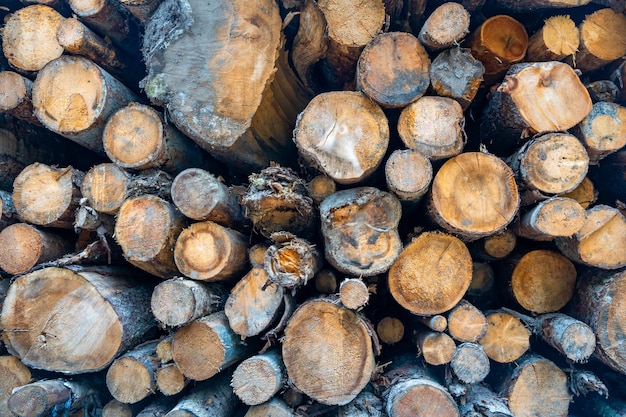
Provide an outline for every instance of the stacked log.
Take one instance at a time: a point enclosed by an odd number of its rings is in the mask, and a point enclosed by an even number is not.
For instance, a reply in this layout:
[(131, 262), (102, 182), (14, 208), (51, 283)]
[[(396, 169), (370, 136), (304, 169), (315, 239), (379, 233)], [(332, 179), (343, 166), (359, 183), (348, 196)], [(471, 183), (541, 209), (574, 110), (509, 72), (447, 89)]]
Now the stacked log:
[(626, 63), (626, 10), (619, 1), (468, 0), (452, 2), (411, 0), (225, 0), (68, 0), (8, 0), (0, 9), (3, 20), (0, 86), (0, 416), (179, 417), (288, 416), (390, 417), (413, 416), (489, 417), (615, 415), (624, 414), (626, 283)]

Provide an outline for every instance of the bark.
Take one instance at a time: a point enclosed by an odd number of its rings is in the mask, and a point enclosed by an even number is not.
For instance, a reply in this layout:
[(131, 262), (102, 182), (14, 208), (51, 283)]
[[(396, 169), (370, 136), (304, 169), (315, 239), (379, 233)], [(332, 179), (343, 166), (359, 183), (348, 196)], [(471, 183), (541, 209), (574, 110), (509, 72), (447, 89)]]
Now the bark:
[(286, 372), (279, 349), (274, 349), (264, 353), (253, 356), (241, 362), (235, 369), (232, 376), (231, 385), (235, 394), (244, 404), (251, 405), (258, 405), (268, 401), (281, 390), (286, 379)]
[(86, 58), (64, 55), (52, 61), (39, 72), (33, 86), (32, 97), (36, 117), (50, 130), (102, 155), (104, 151), (101, 138), (106, 120), (117, 109), (139, 99), (130, 89), (104, 70)]
[(569, 56), (573, 56), (578, 49), (580, 42), (578, 29), (575, 23), (570, 16), (564, 15), (550, 17), (544, 21), (544, 25), (530, 37), (527, 50), (527, 61), (559, 61)]
[(466, 342), (457, 346), (450, 362), (449, 366), (455, 376), (462, 382), (468, 384), (475, 384), (484, 380), (490, 372), (490, 364), (489, 359), (481, 346), (476, 343)]
[(4, 230), (4, 228), (21, 221), (21, 219), (18, 214), (13, 203), (12, 193), (0, 189), (0, 231)]
[(425, 232), (408, 244), (391, 267), (388, 276), (388, 284), (391, 295), (401, 306), (414, 314), (421, 315), (429, 315), (438, 314), (448, 311), (460, 301), (469, 286), (472, 276), (472, 261), (468, 250), (463, 242), (451, 235), (434, 232)]
[(291, 59), (296, 72), (300, 79), (307, 88), (318, 91), (321, 80), (316, 79), (314, 72), (315, 66), (319, 61), (325, 57), (328, 47), (328, 29), (325, 16), (315, 1), (311, 0), (306, 0), (300, 9), (300, 15), (298, 31), (294, 38), (291, 50)]
[(387, 159), (385, 163), (385, 178), (387, 187), (405, 206), (418, 203), (427, 192), (432, 181), (433, 177), (433, 169), (431, 161), (420, 152), (413, 149), (406, 149), (404, 150), (395, 150)]
[(183, 397), (173, 409), (167, 413), (165, 417), (230, 417), (234, 415), (239, 403), (231, 388), (228, 384), (231, 372), (225, 371), (210, 380), (197, 385)]
[(143, 25), (145, 25), (151, 16), (156, 10), (160, 5), (163, 2), (159, 0), (120, 0), (120, 3)]
[(174, 259), (179, 271), (186, 276), (193, 279), (211, 282), (228, 281), (242, 276), (244, 272), (248, 267), (247, 258), (248, 238), (242, 234), (234, 230), (226, 228), (214, 222), (206, 221), (193, 224), (183, 230), (176, 239), (176, 244), (174, 250)]
[(5, 338), (9, 351), (21, 359), (23, 363), (34, 368), (70, 374), (99, 371), (109, 365), (119, 354), (143, 340), (155, 327), (154, 319), (144, 306), (149, 302), (150, 292), (149, 285), (139, 282), (137, 274), (125, 269), (116, 269), (112, 267), (69, 267), (65, 268), (46, 268), (21, 276), (14, 281), (9, 289), (2, 309), (2, 327), (6, 329)]
[(468, 342), (475, 343), (484, 337), (488, 327), (487, 321), (484, 313), (466, 300), (461, 300), (453, 309), (449, 311), (447, 317), (448, 329), (448, 333), (455, 339), (462, 342)]
[(176, 240), (184, 226), (184, 220), (181, 214), (175, 210), (172, 204), (156, 196), (150, 195), (143, 195), (127, 199), (120, 208), (115, 226), (115, 238), (122, 249), (125, 257), (132, 265), (160, 278), (170, 278), (179, 273), (174, 258), (174, 251)]
[(389, 32), (378, 35), (365, 46), (358, 60), (356, 70), (356, 87), (366, 95), (384, 108), (402, 108), (424, 95), (429, 85), (429, 76), (430, 60), (426, 51), (418, 39), (409, 33), (401, 32)]
[(297, 238), (293, 238), (285, 241), (276, 242), (267, 249), (265, 253), (264, 267), (271, 281), (277, 285), (287, 288), (298, 288), (304, 286), (320, 270), (322, 263), (322, 256), (314, 245), (303, 239)]
[(324, 200), (320, 206), (321, 229), (324, 239), (325, 256), (328, 262), (340, 271), (355, 276), (372, 276), (387, 271), (400, 254), (402, 247), (397, 229), (401, 214), (401, 203), (391, 194), (372, 187), (358, 187), (337, 192)]
[(532, 11), (538, 9), (566, 8), (583, 6), (589, 3), (591, 0), (496, 0), (495, 3), (500, 7), (513, 11)]
[(360, 316), (345, 308), (323, 299), (315, 299), (302, 304), (292, 316), (286, 328), (282, 350), (283, 359), (290, 382), (301, 391), (322, 404), (335, 405), (344, 405), (353, 400), (369, 381), (374, 370), (374, 355), (369, 328)]
[(153, 289), (151, 300), (151, 311), (159, 323), (166, 327), (177, 327), (185, 325), (199, 318), (223, 309), (227, 294), (225, 289), (218, 284), (200, 282), (187, 279), (175, 278), (160, 283)]
[(425, 362), (430, 365), (436, 366), (450, 363), (456, 350), (456, 345), (454, 341), (449, 335), (445, 333), (427, 330), (429, 331), (420, 331), (415, 338), (418, 354), (422, 356)]
[(165, 417), (168, 412), (177, 404), (177, 397), (161, 397), (139, 411), (136, 417)]
[(134, 404), (146, 398), (156, 391), (156, 372), (159, 366), (159, 361), (154, 352), (159, 341), (153, 341), (138, 346), (127, 352), (112, 363), (107, 372), (106, 377), (106, 386), (113, 397), (119, 401), (125, 403)]
[(415, 320), (420, 323), (424, 325), (430, 329), (436, 332), (444, 332), (448, 326), (448, 322), (446, 316), (439, 314), (429, 316), (415, 316)]
[(42, 125), (33, 113), (34, 110), (32, 102), (32, 92), (33, 82), (29, 79), (13, 71), (0, 71), (0, 112), (7, 113), (15, 117), (37, 125)]
[(386, 316), (377, 323), (376, 329), (376, 333), (379, 340), (384, 343), (391, 345), (395, 344), (401, 341), (404, 337), (405, 329), (403, 322), (399, 319), (395, 317)]
[(381, 163), (389, 144), (389, 128), (387, 119), (381, 108), (362, 93), (351, 91), (335, 91), (321, 94), (314, 97), (299, 116), (293, 134), (293, 138), (301, 158), (310, 166), (319, 170), (341, 184), (353, 184), (364, 180), (372, 174)]
[[(442, 227), (468, 241), (491, 235), (501, 231), (512, 221), (518, 210), (520, 201), (517, 186), (511, 170), (502, 160), (490, 154), (475, 152), (466, 152), (450, 159), (441, 167), (435, 176), (431, 189), (428, 212), (432, 219)], [(470, 206), (474, 210), (467, 210)]]
[(2, 355), (0, 358), (0, 415), (10, 416), (12, 412), (8, 407), (8, 402), (13, 390), (27, 384), (31, 381), (31, 372), (29, 368), (20, 361), (17, 357), (9, 355)]
[(586, 212), (582, 205), (574, 199), (561, 197), (552, 197), (550, 199), (540, 202), (522, 215), (520, 221), (514, 223), (513, 229), (518, 236), (539, 241), (550, 241), (557, 237), (567, 237), (572, 235), (579, 231), (586, 220)]
[(485, 69), (482, 63), (471, 55), (471, 49), (465, 48), (451, 48), (443, 51), (436, 56), (432, 62), (430, 69), (430, 74), (431, 86), (438, 96), (447, 97), (454, 99), (460, 104), (463, 110), (467, 109), (474, 99), (482, 82)]
[(342, 281), (339, 287), (340, 300), (344, 307), (354, 310), (358, 310), (364, 307), (368, 302), (370, 296), (368, 286), (360, 278), (350, 278)]
[(12, 196), (17, 213), (26, 222), (42, 226), (72, 229), (74, 225), (74, 212), (78, 206), (81, 197), (79, 187), (85, 174), (69, 166), (63, 169), (36, 162), (24, 168), (14, 181), (14, 188)]
[(514, 417), (506, 404), (506, 400), (492, 391), (487, 386), (480, 384), (472, 384), (467, 386), (467, 392), (463, 395), (460, 407), (461, 415), (465, 417)]
[(366, 387), (353, 401), (348, 404), (337, 409), (337, 417), (386, 417), (384, 406), (382, 399)]
[(91, 406), (97, 405), (100, 401), (97, 389), (93, 384), (85, 380), (68, 381), (63, 379), (52, 379), (33, 382), (14, 389), (7, 403), (9, 410), (17, 417), (36, 417), (59, 413), (69, 414)]
[(498, 363), (509, 363), (517, 360), (530, 348), (530, 332), (517, 317), (503, 311), (494, 311), (486, 315), (488, 326), (487, 332), (483, 338), (478, 341), (489, 358)]
[(470, 19), (470, 15), (463, 5), (455, 2), (449, 2), (443, 4), (435, 9), (426, 20), (418, 35), (418, 39), (425, 47), (431, 51), (437, 51), (450, 48), (461, 43), (467, 33), (469, 33)]
[(610, 75), (609, 78), (614, 82), (618, 89), (618, 93), (616, 97), (617, 102), (626, 105), (626, 65), (623, 61)]
[(399, 135), (406, 147), (416, 150), (431, 160), (438, 160), (452, 157), (461, 153), (465, 144), (464, 120), (463, 111), (459, 103), (452, 99), (444, 97), (429, 96), (421, 98), (405, 107), (400, 114), (397, 127)]
[(580, 123), (575, 129), (575, 133), (584, 146), (589, 156), (590, 164), (597, 165), (600, 161), (610, 154), (618, 151), (626, 145), (626, 108), (615, 103), (599, 102), (594, 104), (591, 111)]
[(155, 377), (156, 379), (156, 385), (159, 392), (168, 397), (175, 396), (183, 391), (190, 381), (187, 377), (185, 377), (175, 363), (168, 363), (160, 366), (156, 371)]
[(283, 401), (277, 398), (274, 398), (263, 404), (252, 406), (246, 413), (243, 417), (292, 417), (295, 415), (292, 409)]
[(3, 249), (0, 253), (0, 268), (12, 275), (24, 273), (36, 265), (45, 262), (59, 258), (71, 251), (73, 247), (73, 241), (64, 236), (43, 230), (37, 228), (26, 223), (17, 223), (7, 227), (0, 232), (0, 245)]

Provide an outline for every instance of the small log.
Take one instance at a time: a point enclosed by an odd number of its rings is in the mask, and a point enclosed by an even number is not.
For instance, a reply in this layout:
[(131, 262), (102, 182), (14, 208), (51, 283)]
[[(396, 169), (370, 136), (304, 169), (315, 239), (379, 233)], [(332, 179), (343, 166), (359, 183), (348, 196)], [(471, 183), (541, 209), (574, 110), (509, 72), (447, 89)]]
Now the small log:
[(249, 356), (254, 347), (254, 344), (245, 344), (241, 338), (229, 326), (227, 316), (221, 311), (198, 319), (177, 330), (172, 341), (172, 351), (174, 361), (185, 376), (196, 381), (202, 381), (210, 378), (230, 366)]
[(366, 387), (356, 398), (347, 405), (339, 407), (336, 412), (336, 417), (385, 417), (384, 404), (381, 398)]
[(248, 248), (248, 261), (252, 267), (258, 267), (263, 268), (265, 261), (265, 255), (271, 244), (264, 242), (255, 244)]
[(591, 111), (580, 123), (575, 129), (575, 134), (584, 146), (589, 156), (590, 164), (595, 165), (602, 159), (610, 154), (618, 151), (626, 145), (626, 108), (615, 103), (603, 102), (599, 102), (594, 104)]
[(243, 212), (235, 194), (221, 181), (208, 171), (198, 168), (188, 168), (176, 175), (171, 187), (172, 200), (176, 206), (186, 217), (198, 221), (212, 221), (226, 227), (237, 228), (244, 224)]
[(338, 287), (337, 278), (336, 274), (330, 269), (323, 269), (317, 273), (314, 278), (315, 288), (318, 293), (330, 295), (335, 293)]
[(472, 384), (467, 386), (466, 392), (463, 396), (459, 406), (462, 416), (467, 417), (514, 417), (506, 404), (506, 400), (492, 391), (486, 386), (482, 384)]
[(406, 205), (412, 203), (418, 203), (427, 192), (432, 181), (433, 177), (433, 169), (431, 161), (420, 152), (413, 149), (406, 149), (404, 150), (395, 150), (387, 159), (385, 163), (385, 178), (387, 187), (400, 201)]
[(184, 376), (175, 363), (168, 363), (163, 365), (162, 365), (157, 369), (155, 374), (156, 386), (159, 392), (166, 396), (174, 396), (182, 392), (189, 383), (191, 381)]
[(111, 75), (86, 58), (64, 55), (52, 61), (39, 71), (32, 90), (32, 99), (36, 116), (42, 124), (52, 131), (104, 156), (102, 135), (106, 119), (117, 109), (139, 99), (132, 91)]
[(248, 337), (258, 335), (270, 326), (278, 317), (279, 311), (283, 304), (284, 288), (270, 281), (268, 274), (262, 267), (255, 267), (235, 285), (227, 299), (224, 311), (228, 318), (229, 324), (233, 331), (243, 337)]
[(227, 295), (226, 290), (218, 284), (200, 282), (188, 279), (174, 278), (160, 283), (154, 288), (151, 298), (151, 310), (157, 321), (165, 327), (177, 327), (182, 326), (198, 318), (206, 316), (223, 308)]
[(341, 303), (345, 307), (353, 310), (357, 310), (364, 307), (369, 302), (369, 290), (367, 285), (360, 278), (349, 278), (342, 281), (339, 287), (339, 294)]
[(509, 363), (517, 360), (529, 349), (531, 332), (523, 325), (520, 319), (509, 313), (502, 311), (495, 311), (486, 315), (488, 326), (487, 332), (483, 338), (478, 341), (489, 358), (498, 363)]
[(574, 56), (578, 49), (580, 42), (578, 29), (575, 23), (570, 16), (564, 15), (557, 15), (549, 18), (544, 21), (544, 25), (529, 38), (526, 58), (529, 61), (559, 61), (569, 56)]
[(475, 384), (484, 380), (490, 372), (490, 362), (481, 345), (476, 343), (466, 342), (457, 346), (450, 362), (449, 366), (455, 376), (462, 382), (468, 384)]
[(197, 385), (183, 397), (180, 400), (173, 409), (166, 414), (165, 417), (230, 417), (234, 416), (239, 403), (229, 384), (231, 372), (225, 371), (216, 376), (210, 380)]
[(64, 20), (63, 16), (53, 8), (45, 5), (36, 4), (21, 8), (10, 14), (3, 27), (2, 35), (2, 48), (5, 56), (13, 68), (27, 72), (40, 71), (46, 64), (62, 55), (63, 49), (58, 43), (56, 35), (59, 24)]
[[(485, 107), (480, 129), (481, 140), (491, 151), (501, 155), (509, 155), (519, 147), (519, 142), (532, 134), (539, 132), (564, 131), (573, 127), (583, 120), (592, 109), (592, 102), (589, 94), (577, 75), (569, 65), (554, 61), (547, 62), (523, 63), (513, 65), (507, 74), (505, 79), (492, 94), (489, 104)], [(568, 107), (567, 113), (559, 110), (564, 107)]]
[(430, 60), (426, 51), (415, 36), (409, 33), (401, 32), (386, 32), (378, 35), (367, 44), (361, 53), (356, 68), (356, 88), (384, 108), (401, 108), (416, 100), (425, 94), (429, 84), (429, 76)]
[(467, 109), (475, 97), (482, 82), (485, 69), (483, 65), (480, 61), (473, 57), (469, 48), (450, 48), (439, 53), (432, 62), (430, 69), (430, 74), (431, 86), (438, 96), (447, 97), (454, 99), (460, 104), (463, 110)]
[(463, 5), (455, 2), (447, 2), (437, 7), (427, 18), (418, 35), (419, 40), (429, 51), (437, 51), (450, 48), (461, 43), (465, 36), (469, 33), (470, 15)]
[(85, 174), (69, 166), (63, 169), (39, 163), (34, 163), (24, 168), (14, 181), (14, 187), (12, 197), (15, 209), (23, 221), (42, 226), (70, 229), (74, 228), (74, 212), (78, 206), (81, 197), (79, 187)]
[(479, 260), (488, 261), (492, 261), (504, 259), (510, 255), (513, 252), (517, 245), (517, 235), (510, 229), (504, 229), (503, 231), (487, 236), (477, 241), (470, 243), (469, 247), (472, 254), (474, 256)]
[(115, 163), (124, 168), (140, 170), (151, 168), (158, 168), (171, 173), (176, 174), (190, 167), (207, 165), (209, 161), (208, 155), (192, 141), (171, 125), (166, 124), (163, 116), (150, 106), (133, 102), (117, 110), (107, 119), (102, 138), (104, 149), (108, 157)]
[(161, 0), (120, 0), (120, 2), (141, 24), (145, 25), (151, 16), (158, 7), (162, 2)]
[(574, 58), (569, 60), (576, 68), (583, 72), (591, 71), (599, 68), (625, 55), (626, 53), (626, 16), (609, 8), (603, 8), (588, 15), (578, 26), (580, 33), (580, 45)]
[(169, 333), (166, 337), (161, 338), (155, 349), (156, 356), (158, 357), (162, 364), (169, 363), (173, 361), (172, 349), (172, 345), (173, 333)]
[(479, 152), (465, 152), (445, 162), (434, 177), (428, 207), (428, 213), (435, 222), (445, 229), (469, 241), (494, 234), (501, 231), (512, 221), (518, 210), (520, 199), (512, 170), (500, 159), (493, 155)]
[(317, 224), (317, 214), (314, 208), (312, 199), (308, 195), (305, 183), (292, 169), (277, 166), (271, 166), (264, 169), (259, 173), (251, 175), (249, 185), (240, 202), (244, 208), (244, 215), (252, 221), (255, 230), (266, 238), (270, 238), (273, 232), (288, 232), (305, 239), (312, 235)]
[(421, 98), (402, 109), (397, 126), (399, 135), (406, 147), (416, 150), (431, 160), (437, 160), (449, 158), (461, 153), (465, 144), (465, 133), (463, 128), (465, 120), (463, 115), (463, 111), (459, 103), (450, 98), (434, 96), (427, 96)]
[(626, 266), (626, 252), (622, 250), (626, 242), (626, 217), (618, 209), (604, 205), (597, 205), (586, 211), (586, 220), (582, 227), (573, 236), (556, 238), (555, 242), (560, 251), (572, 261), (594, 267), (608, 269), (618, 269)]
[(375, 364), (372, 342), (369, 330), (362, 318), (350, 310), (323, 299), (316, 299), (301, 304), (292, 316), (285, 330), (282, 355), (289, 379), (299, 390), (322, 404), (335, 405), (344, 405), (353, 400), (369, 381), (373, 373)]
[(399, 342), (403, 339), (405, 330), (403, 323), (399, 318), (387, 316), (379, 321), (376, 327), (376, 333), (379, 340), (384, 343), (391, 345), (395, 344)]
[(541, 415), (559, 417), (564, 417), (568, 416), (570, 397), (567, 378), (564, 372), (549, 360), (536, 355), (527, 355), (516, 362), (516, 366), (512, 368), (503, 379), (499, 390), (501, 395), (508, 399), (508, 406), (514, 416), (518, 417), (528, 417)]
[(385, 374), (386, 379), (394, 382), (385, 393), (384, 398), (387, 415), (397, 417), (423, 417), (436, 415), (443, 417), (460, 417), (459, 409), (451, 395), (428, 370), (419, 366), (413, 358), (398, 358)]
[(591, 327), (596, 336), (596, 345), (595, 356), (606, 365), (622, 374), (626, 374), (626, 349), (619, 341), (624, 339), (624, 332), (622, 328), (622, 319), (619, 312), (624, 302), (624, 286), (626, 282), (626, 271), (622, 269), (618, 271), (604, 271), (596, 269), (590, 269), (580, 277), (576, 295), (572, 303), (570, 312), (572, 316), (582, 321)]
[(174, 259), (179, 271), (189, 278), (210, 282), (225, 281), (240, 277), (248, 266), (247, 261), (248, 238), (242, 234), (234, 230), (226, 228), (214, 222), (206, 221), (193, 224), (182, 230), (176, 240), (174, 251)]
[(235, 369), (232, 376), (231, 385), (235, 394), (244, 404), (251, 405), (258, 405), (269, 401), (283, 387), (283, 383), (286, 379), (286, 373), (279, 349), (275, 349), (264, 353), (253, 356), (241, 362)]
[(0, 112), (7, 113), (14, 117), (18, 118), (37, 125), (42, 125), (35, 116), (32, 101), (32, 92), (33, 82), (29, 79), (13, 71), (0, 71)]
[(0, 268), (12, 275), (24, 273), (36, 265), (45, 262), (59, 258), (72, 251), (74, 242), (61, 235), (39, 229), (31, 225), (24, 223), (16, 223), (7, 227), (0, 232), (0, 245), (3, 249), (0, 253)]
[(453, 309), (449, 311), (447, 317), (448, 329), (448, 333), (455, 339), (462, 342), (468, 342), (473, 343), (477, 342), (484, 337), (488, 327), (487, 320), (484, 314), (477, 308), (469, 302), (465, 300), (461, 300)]
[(460, 301), (469, 286), (472, 276), (472, 260), (465, 244), (454, 236), (437, 232), (424, 232), (406, 246), (389, 270), (388, 277), (389, 290), (394, 299), (404, 308), (416, 315), (431, 315), (438, 314), (448, 311)]
[(324, 200), (320, 206), (321, 229), (324, 239), (325, 256), (328, 262), (340, 271), (355, 276), (372, 276), (387, 271), (400, 254), (402, 247), (397, 229), (401, 214), (401, 203), (391, 194), (372, 187), (358, 187), (350, 189), (339, 191)]
[(170, 175), (162, 171), (154, 169), (147, 170), (132, 174), (115, 164), (111, 163), (96, 164), (86, 173), (81, 185), (81, 192), (91, 207), (99, 212), (107, 214), (116, 214), (126, 199), (147, 194), (155, 195), (164, 199), (169, 199), (170, 191), (172, 184), (172, 179)]
[(389, 128), (387, 119), (381, 108), (362, 93), (351, 91), (336, 91), (320, 94), (314, 97), (299, 116), (292, 136), (300, 156), (310, 166), (319, 170), (341, 184), (353, 184), (364, 180), (376, 170), (382, 161), (389, 143)]
[(451, 361), (455, 351), (456, 351), (456, 345), (453, 339), (446, 333), (431, 331), (421, 331), (416, 336), (416, 345), (419, 353), (427, 364), (435, 366), (447, 364)]
[(101, 412), (102, 417), (134, 417), (133, 408), (131, 405), (123, 403), (113, 399), (104, 405)]
[(150, 297), (149, 285), (139, 282), (138, 274), (128, 270), (105, 267), (82, 268), (76, 266), (64, 268), (48, 267), (19, 277), (12, 284), (3, 305), (1, 321), (8, 349), (26, 364), (34, 368), (70, 374), (99, 371), (109, 365), (120, 353), (137, 344), (155, 328), (154, 318), (146, 307)]
[(293, 417), (294, 413), (291, 407), (290, 407), (283, 401), (277, 398), (273, 398), (265, 403), (258, 405), (253, 406), (249, 408), (249, 409), (243, 417)]
[(77, 380), (75, 381), (69, 381), (62, 379), (51, 379), (33, 382), (14, 389), (7, 403), (9, 409), (15, 416), (22, 417), (38, 417), (50, 414), (64, 413), (68, 415), (77, 411), (84, 407), (87, 408), (99, 402), (98, 393), (93, 384), (86, 381)]
[(335, 182), (332, 178), (326, 175), (321, 174), (316, 176), (308, 182), (306, 186), (308, 193), (313, 200), (318, 204), (336, 191), (337, 184)]
[(500, 81), (512, 64), (522, 61), (526, 53), (528, 45), (528, 35), (523, 25), (511, 16), (505, 15), (496, 15), (489, 18), (478, 27), (470, 36), (467, 41), (475, 58), (482, 62), (485, 69), (484, 78), (485, 85), (491, 85)]
[[(323, 13), (328, 26), (328, 48), (325, 61), (328, 65), (331, 84), (341, 89), (345, 86), (353, 85), (357, 62), (364, 47), (377, 35), (382, 31), (385, 20), (385, 8), (382, 0), (368, 0), (356, 7), (350, 0), (322, 0), (317, 2), (320, 9)], [(345, 23), (351, 21), (358, 21), (359, 25), (350, 25)]]
[(565, 237), (573, 235), (580, 230), (586, 220), (586, 214), (585, 210), (578, 201), (570, 198), (560, 197), (553, 197), (539, 203), (523, 214), (519, 222), (514, 223), (513, 230), (518, 236), (529, 239), (540, 241), (550, 241), (557, 237)]
[(414, 316), (415, 320), (424, 325), (430, 329), (436, 332), (444, 332), (448, 326), (448, 322), (446, 316), (438, 314), (430, 316)]
[(114, 398), (123, 403), (134, 404), (144, 399), (156, 391), (156, 371), (159, 366), (159, 361), (154, 352), (159, 341), (154, 341), (137, 346), (114, 361), (109, 368), (106, 375), (106, 385), (109, 391)]
[(322, 256), (314, 245), (303, 239), (298, 238), (294, 238), (286, 241), (273, 244), (266, 250), (265, 254), (264, 267), (271, 281), (277, 285), (287, 288), (298, 288), (304, 286), (321, 269), (322, 263)]
[(170, 278), (178, 273), (174, 258), (174, 250), (176, 239), (184, 227), (184, 221), (182, 215), (174, 208), (172, 204), (156, 196), (150, 195), (144, 195), (127, 199), (120, 208), (115, 226), (115, 238), (122, 249), (125, 257), (131, 264), (151, 274), (161, 278)]
[(7, 416), (12, 415), (12, 411), (8, 408), (8, 401), (14, 389), (18, 388), (27, 384), (31, 381), (31, 372), (29, 368), (20, 361), (17, 357), (9, 355), (0, 355), (0, 415)]

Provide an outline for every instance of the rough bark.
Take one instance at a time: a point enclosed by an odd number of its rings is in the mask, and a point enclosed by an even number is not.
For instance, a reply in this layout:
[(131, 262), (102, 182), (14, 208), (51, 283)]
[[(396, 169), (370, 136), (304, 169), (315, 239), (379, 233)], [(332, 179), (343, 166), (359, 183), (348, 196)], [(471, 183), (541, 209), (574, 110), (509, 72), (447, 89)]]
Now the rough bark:
[(348, 404), (337, 409), (337, 417), (385, 417), (384, 404), (381, 398), (366, 387), (355, 399)]
[(306, 0), (300, 9), (300, 15), (298, 31), (294, 38), (291, 50), (291, 59), (296, 72), (306, 87), (318, 91), (321, 80), (318, 80), (314, 72), (315, 66), (319, 61), (325, 57), (328, 47), (328, 28), (324, 14), (319, 7), (316, 1), (310, 0)]
[(482, 82), (485, 69), (482, 63), (471, 55), (471, 49), (465, 48), (451, 48), (443, 51), (436, 56), (433, 60), (430, 69), (430, 79), (432, 88), (439, 96), (452, 98), (460, 104), (463, 110), (467, 109), (474, 99)]

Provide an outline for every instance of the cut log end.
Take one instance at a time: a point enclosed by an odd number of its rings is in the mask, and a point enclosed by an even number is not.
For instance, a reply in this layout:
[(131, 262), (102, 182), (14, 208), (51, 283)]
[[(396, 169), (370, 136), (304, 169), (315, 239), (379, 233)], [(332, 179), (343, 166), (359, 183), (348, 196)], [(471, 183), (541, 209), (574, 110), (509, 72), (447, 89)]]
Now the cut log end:
[(156, 382), (153, 375), (145, 365), (133, 358), (129, 357), (124, 357), (115, 361), (108, 369), (106, 378), (109, 391), (114, 398), (123, 403), (132, 404), (139, 402), (153, 392), (156, 387)]
[(396, 150), (390, 155), (385, 164), (385, 178), (389, 189), (402, 201), (419, 201), (426, 193), (432, 181), (433, 175), (433, 169), (431, 161), (418, 151), (410, 149), (405, 150)]
[(110, 163), (103, 163), (93, 167), (86, 173), (81, 186), (82, 195), (87, 199), (91, 207), (100, 212), (108, 214), (114, 214), (118, 212), (120, 207), (128, 196), (128, 192), (131, 181), (130, 175), (116, 164)]
[(351, 309), (356, 310), (365, 306), (369, 300), (369, 291), (367, 286), (361, 279), (355, 278), (350, 279), (346, 279), (342, 281), (339, 288), (340, 300), (345, 307)]
[(438, 7), (431, 13), (419, 32), (418, 38), (429, 50), (439, 50), (451, 47), (460, 43), (468, 32), (470, 24), (470, 15), (463, 5), (455, 2), (449, 2)]
[(376, 332), (380, 341), (391, 345), (399, 342), (403, 339), (405, 330), (404, 325), (400, 319), (393, 317), (385, 317), (378, 323), (376, 328)]
[(503, 363), (510, 363), (521, 357), (530, 348), (530, 332), (517, 317), (505, 312), (494, 312), (487, 315), (488, 328), (486, 334), (479, 342), (483, 348), (488, 357), (496, 362)]

